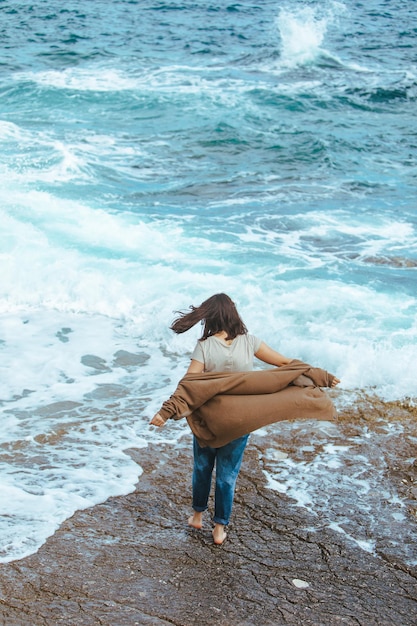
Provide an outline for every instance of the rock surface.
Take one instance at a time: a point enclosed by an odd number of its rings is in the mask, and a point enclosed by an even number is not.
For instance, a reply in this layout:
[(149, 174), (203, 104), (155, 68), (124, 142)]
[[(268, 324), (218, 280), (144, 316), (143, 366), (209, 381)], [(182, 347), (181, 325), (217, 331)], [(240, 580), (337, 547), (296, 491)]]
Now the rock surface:
[(377, 557), (348, 542), (344, 535), (327, 528), (311, 530), (316, 521), (306, 509), (293, 506), (286, 496), (266, 488), (256, 445), (248, 445), (239, 480), (233, 515), (226, 542), (220, 547), (213, 545), (209, 519), (201, 532), (186, 526), (190, 503), (191, 456), (187, 447), (154, 446), (129, 452), (144, 470), (135, 492), (127, 496), (114, 498), (90, 509), (78, 512), (57, 531), (36, 554), (24, 559), (0, 566), (0, 624), (7, 626), (52, 626), (61, 624), (79, 626), (192, 625), (245, 626), (315, 625), (414, 626), (417, 622), (417, 571), (413, 568)]

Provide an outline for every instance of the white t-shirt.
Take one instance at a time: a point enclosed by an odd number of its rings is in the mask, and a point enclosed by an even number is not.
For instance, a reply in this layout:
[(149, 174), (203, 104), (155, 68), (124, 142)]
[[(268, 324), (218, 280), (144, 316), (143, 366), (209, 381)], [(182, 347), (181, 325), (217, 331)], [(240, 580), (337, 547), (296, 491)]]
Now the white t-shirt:
[(192, 354), (191, 358), (204, 364), (204, 372), (228, 372), (251, 371), (253, 368), (253, 357), (260, 347), (262, 340), (250, 334), (245, 334), (236, 336), (229, 346), (224, 340), (214, 336), (210, 336), (205, 340), (198, 342)]

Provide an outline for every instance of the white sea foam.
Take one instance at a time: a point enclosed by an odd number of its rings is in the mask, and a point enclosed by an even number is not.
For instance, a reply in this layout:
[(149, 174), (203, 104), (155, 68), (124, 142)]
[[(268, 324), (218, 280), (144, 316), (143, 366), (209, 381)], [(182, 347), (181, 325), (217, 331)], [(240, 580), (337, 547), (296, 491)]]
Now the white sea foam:
[(362, 549), (372, 554), (375, 554), (375, 548), (376, 542), (372, 540), (362, 539), (357, 538), (351, 535), (344, 530), (339, 524), (333, 522), (328, 525), (331, 529), (344, 535), (351, 541), (355, 543)]
[(17, 73), (13, 77), (17, 83), (28, 80), (47, 88), (86, 92), (114, 92), (116, 95), (125, 91), (130, 91), (130, 97), (134, 99), (152, 96), (162, 99), (168, 95), (183, 100), (183, 106), (195, 108), (198, 99), (200, 109), (204, 110), (204, 99), (212, 103), (232, 108), (241, 103), (241, 94), (248, 90), (247, 82), (237, 75), (223, 77), (224, 67), (220, 73), (218, 68), (207, 68), (195, 66), (165, 65), (160, 68), (146, 69), (127, 74), (119, 69), (104, 68), (100, 66), (93, 66), (89, 69), (83, 68), (68, 68), (61, 71), (45, 71)]
[(31, 80), (41, 85), (61, 89), (68, 89), (80, 91), (94, 91), (103, 92), (129, 90), (134, 88), (136, 84), (135, 80), (125, 74), (120, 70), (108, 68), (99, 69), (92, 67), (91, 69), (85, 68), (67, 68), (61, 71), (53, 70), (33, 72), (31, 71), (14, 73), (14, 79), (19, 82), (27, 80)]
[(21, 140), (24, 134), (28, 135), (28, 133), (24, 133), (20, 127), (16, 124), (2, 120), (0, 122), (0, 139), (2, 142), (6, 142), (10, 140)]
[[(329, 253), (300, 243), (302, 237), (323, 243), (326, 238), (354, 233), (361, 240), (358, 255), (379, 254), (413, 236), (410, 224), (389, 222), (369, 224), (369, 237), (365, 225), (348, 225), (324, 216), (314, 215), (301, 231), (283, 232), (251, 228), (227, 242), (213, 240), (204, 234), (187, 236), (186, 225), (166, 219), (155, 225), (128, 213), (111, 213), (79, 203), (58, 199), (43, 191), (9, 191), (6, 186), (0, 193), (4, 202), (13, 205), (13, 211), (1, 210), (3, 228), (1, 237), (3, 274), (0, 286), (0, 310), (4, 313), (38, 307), (92, 315), (103, 315), (137, 325), (140, 333), (166, 338), (169, 332), (166, 328), (176, 305), (180, 308), (203, 299), (209, 292), (221, 290), (234, 294), (239, 279), (239, 298), (246, 322), (250, 329), (286, 354), (324, 366), (341, 377), (346, 388), (372, 387), (388, 399), (417, 394), (412, 365), (417, 337), (415, 297), (375, 290), (372, 285), (359, 285), (336, 280), (294, 278), (288, 283), (286, 275), (296, 269), (323, 268), (337, 260), (337, 251)], [(238, 268), (233, 258), (242, 253), (238, 241), (254, 246), (247, 253), (245, 265)], [(271, 307), (259, 307), (266, 289)], [(262, 245), (262, 263), (258, 262), (257, 244)], [(178, 297), (184, 284), (188, 285), (188, 295)], [(184, 351), (190, 349), (192, 341), (185, 340)], [(270, 245), (272, 257), (264, 256)]]
[(114, 319), (98, 315), (60, 313), (55, 309), (37, 308), (20, 313), (16, 310), (1, 316), (0, 327), (2, 366), (0, 393), (2, 412), (0, 471), (3, 477), (0, 489), (0, 501), (3, 505), (0, 527), (0, 561), (9, 561), (33, 553), (60, 524), (76, 510), (91, 506), (109, 497), (133, 491), (142, 469), (125, 453), (125, 449), (146, 447), (148, 440), (173, 442), (182, 434), (175, 428), (164, 433), (151, 433), (148, 426), (149, 419), (159, 406), (184, 369), (181, 359), (174, 368), (170, 360), (157, 359), (134, 333)]

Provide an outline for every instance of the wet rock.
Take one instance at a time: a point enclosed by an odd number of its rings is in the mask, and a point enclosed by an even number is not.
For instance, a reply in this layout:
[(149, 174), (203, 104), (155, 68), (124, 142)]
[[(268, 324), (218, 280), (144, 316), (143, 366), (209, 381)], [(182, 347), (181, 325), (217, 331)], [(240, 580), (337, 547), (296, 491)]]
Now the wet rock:
[(81, 359), (82, 364), (95, 370), (94, 374), (95, 373), (106, 371), (111, 371), (111, 369), (106, 363), (105, 359), (102, 358), (95, 355), (84, 355)]
[(58, 413), (69, 412), (83, 405), (79, 402), (67, 401), (62, 401), (60, 402), (55, 402), (41, 407), (35, 410), (34, 413), (43, 417), (51, 416), (55, 418)]
[(64, 327), (65, 328), (61, 328), (61, 330), (56, 333), (56, 337), (63, 343), (65, 343), (69, 342), (69, 339), (68, 334), (72, 333), (74, 331), (70, 328)]
[(125, 397), (129, 395), (129, 388), (119, 384), (99, 384), (94, 390), (85, 394), (85, 399), (92, 400), (107, 400), (112, 401), (116, 399)]
[(233, 519), (226, 542), (220, 547), (213, 544), (209, 519), (201, 532), (186, 526), (190, 503), (191, 456), (188, 437), (184, 436), (186, 447), (154, 446), (129, 452), (143, 469), (136, 491), (124, 497), (111, 498), (102, 504), (77, 513), (60, 528), (35, 555), (0, 567), (0, 623), (9, 626), (53, 626), (73, 624), (79, 626), (131, 626), (135, 625), (170, 626), (216, 625), (221, 626), (301, 626), (332, 626), (336, 624), (372, 626), (415, 626), (417, 611), (416, 568), (375, 556), (348, 542), (345, 536), (328, 528), (317, 528), (315, 517), (303, 507), (295, 507), (288, 497), (266, 488), (260, 462), (261, 440), (247, 448), (236, 495)]
[(133, 353), (123, 350), (118, 350), (114, 355), (113, 365), (116, 367), (122, 367), (128, 370), (144, 364), (150, 359), (150, 355), (146, 353), (142, 352), (138, 353)]

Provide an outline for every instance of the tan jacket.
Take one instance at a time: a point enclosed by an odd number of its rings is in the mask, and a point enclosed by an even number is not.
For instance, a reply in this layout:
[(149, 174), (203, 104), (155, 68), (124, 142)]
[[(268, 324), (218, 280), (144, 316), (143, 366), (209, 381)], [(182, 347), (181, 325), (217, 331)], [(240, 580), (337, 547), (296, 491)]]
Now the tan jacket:
[(170, 398), (163, 403), (159, 413), (164, 420), (186, 418), (191, 429), (201, 446), (220, 447), (237, 438), (269, 424), (285, 420), (309, 419), (330, 420), (335, 417), (336, 412), (331, 400), (320, 387), (331, 387), (334, 376), (319, 368), (315, 368), (298, 360), (293, 360), (289, 364), (273, 369), (247, 372), (187, 374), (183, 378)]

